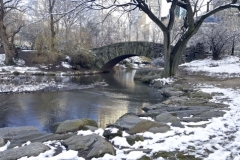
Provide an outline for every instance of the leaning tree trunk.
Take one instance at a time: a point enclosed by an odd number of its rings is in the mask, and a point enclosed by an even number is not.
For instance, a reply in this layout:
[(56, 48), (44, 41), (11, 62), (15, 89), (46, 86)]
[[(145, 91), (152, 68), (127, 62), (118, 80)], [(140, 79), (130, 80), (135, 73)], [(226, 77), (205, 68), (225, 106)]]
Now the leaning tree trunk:
[(8, 38), (6, 31), (6, 29), (3, 23), (0, 22), (0, 35), (4, 50), (5, 56), (5, 64), (7, 65), (11, 65), (15, 64), (13, 60), (15, 54), (15, 50), (13, 44), (12, 44), (9, 42), (7, 36)]
[(164, 61), (164, 77), (173, 77), (176, 75), (178, 68), (179, 65), (182, 59), (183, 51), (184, 53), (187, 44), (190, 38), (196, 33), (199, 28), (197, 27), (196, 27), (192, 29), (193, 30), (187, 32), (181, 36), (181, 37), (175, 45), (176, 46), (172, 47), (170, 45), (170, 34), (167, 34), (170, 32), (164, 33)]
[(163, 50), (164, 54), (164, 77), (168, 77), (172, 76), (171, 71), (171, 67), (172, 67), (170, 62), (171, 54), (170, 38), (170, 33), (168, 32), (166, 33), (164, 33), (164, 46)]

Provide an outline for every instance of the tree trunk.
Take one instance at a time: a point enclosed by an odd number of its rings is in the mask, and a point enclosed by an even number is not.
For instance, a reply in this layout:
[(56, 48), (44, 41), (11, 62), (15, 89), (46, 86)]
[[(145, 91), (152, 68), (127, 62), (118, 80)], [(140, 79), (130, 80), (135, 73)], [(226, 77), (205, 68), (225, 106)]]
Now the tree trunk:
[(164, 54), (164, 77), (168, 77), (172, 76), (171, 73), (171, 66), (170, 59), (171, 55), (170, 57), (171, 53), (170, 38), (170, 34), (171, 33), (167, 32), (165, 33), (164, 34), (164, 46), (163, 50)]
[(5, 56), (5, 64), (7, 65), (11, 65), (15, 64), (13, 60), (14, 54), (15, 54), (15, 50), (13, 44), (11, 44), (8, 40), (5, 26), (4, 26), (3, 22), (4, 21), (0, 22), (0, 35), (4, 50)]
[(175, 76), (178, 69), (178, 66), (182, 58), (181, 58), (188, 42), (190, 38), (191, 37), (195, 34), (198, 29), (197, 27), (190, 31), (188, 32), (181, 36), (181, 37), (178, 41), (173, 48), (171, 48), (170, 43), (170, 32), (164, 33), (164, 55), (165, 59), (164, 64), (164, 77), (173, 77)]
[(51, 52), (54, 52), (55, 51), (55, 47), (54, 42), (55, 36), (54, 23), (52, 13), (50, 16), (50, 30), (51, 34), (50, 41), (50, 48)]
[(49, 6), (50, 22), (50, 37), (51, 35), (50, 40), (50, 50), (51, 52), (55, 52), (55, 44), (54, 42), (56, 33), (55, 30), (54, 25), (55, 21), (54, 23), (54, 18), (52, 13), (53, 13), (54, 6), (55, 4), (55, 0), (49, 0)]

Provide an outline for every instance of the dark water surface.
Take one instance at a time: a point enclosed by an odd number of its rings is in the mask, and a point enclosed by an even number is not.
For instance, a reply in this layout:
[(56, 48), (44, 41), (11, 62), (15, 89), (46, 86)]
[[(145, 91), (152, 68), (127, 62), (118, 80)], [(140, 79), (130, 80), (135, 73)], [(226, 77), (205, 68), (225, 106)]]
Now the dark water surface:
[[(89, 76), (73, 77), (58, 77), (57, 80), (66, 83), (75, 83), (85, 85), (104, 80), (109, 86), (71, 91), (49, 92), (44, 92), (21, 94), (16, 94), (0, 95), (0, 127), (25, 126), (36, 126), (42, 131), (49, 131), (49, 127), (54, 123), (66, 120), (84, 118), (90, 118), (96, 120), (100, 127), (104, 128), (106, 124), (113, 123), (121, 116), (127, 112), (142, 113), (141, 107), (156, 103), (161, 102), (162, 98), (159, 92), (140, 82), (133, 81), (133, 77), (135, 73), (135, 70), (129, 71), (121, 70), (115, 73), (103, 74)], [(38, 78), (44, 78), (43, 76)]]

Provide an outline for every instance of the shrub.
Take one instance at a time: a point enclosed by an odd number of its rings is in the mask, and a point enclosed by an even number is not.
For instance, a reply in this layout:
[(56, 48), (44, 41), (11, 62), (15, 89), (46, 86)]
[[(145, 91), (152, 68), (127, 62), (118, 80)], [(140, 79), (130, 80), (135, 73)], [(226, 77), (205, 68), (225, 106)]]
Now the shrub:
[(82, 48), (77, 50), (70, 52), (72, 53), (69, 53), (70, 58), (71, 56), (71, 60), (70, 64), (73, 66), (78, 66), (78, 65), (84, 68), (91, 68), (93, 65), (94, 61), (94, 57), (91, 51), (87, 49)]

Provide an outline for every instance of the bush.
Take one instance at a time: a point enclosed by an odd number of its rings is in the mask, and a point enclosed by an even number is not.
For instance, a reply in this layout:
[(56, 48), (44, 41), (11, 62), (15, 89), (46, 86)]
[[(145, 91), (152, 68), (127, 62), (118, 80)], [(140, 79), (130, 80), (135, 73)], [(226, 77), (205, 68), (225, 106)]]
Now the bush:
[(94, 61), (94, 57), (91, 51), (86, 49), (80, 49), (78, 50), (72, 51), (69, 55), (71, 58), (71, 62), (69, 63), (73, 66), (80, 66), (84, 68), (91, 68), (93, 65)]
[(42, 63), (44, 64), (55, 63), (61, 58), (61, 54), (56, 52), (55, 52), (45, 51), (47, 52), (38, 53), (40, 52), (34, 54), (32, 61), (34, 63), (42, 64)]
[[(46, 31), (44, 31), (38, 35), (35, 41), (34, 48), (39, 52), (35, 53), (35, 54), (32, 60), (33, 63), (45, 63), (43, 64), (56, 63), (61, 57), (61, 53), (55, 49), (50, 50), (50, 41), (51, 37), (49, 36), (50, 34)], [(55, 44), (56, 40), (56, 38), (54, 41)]]

